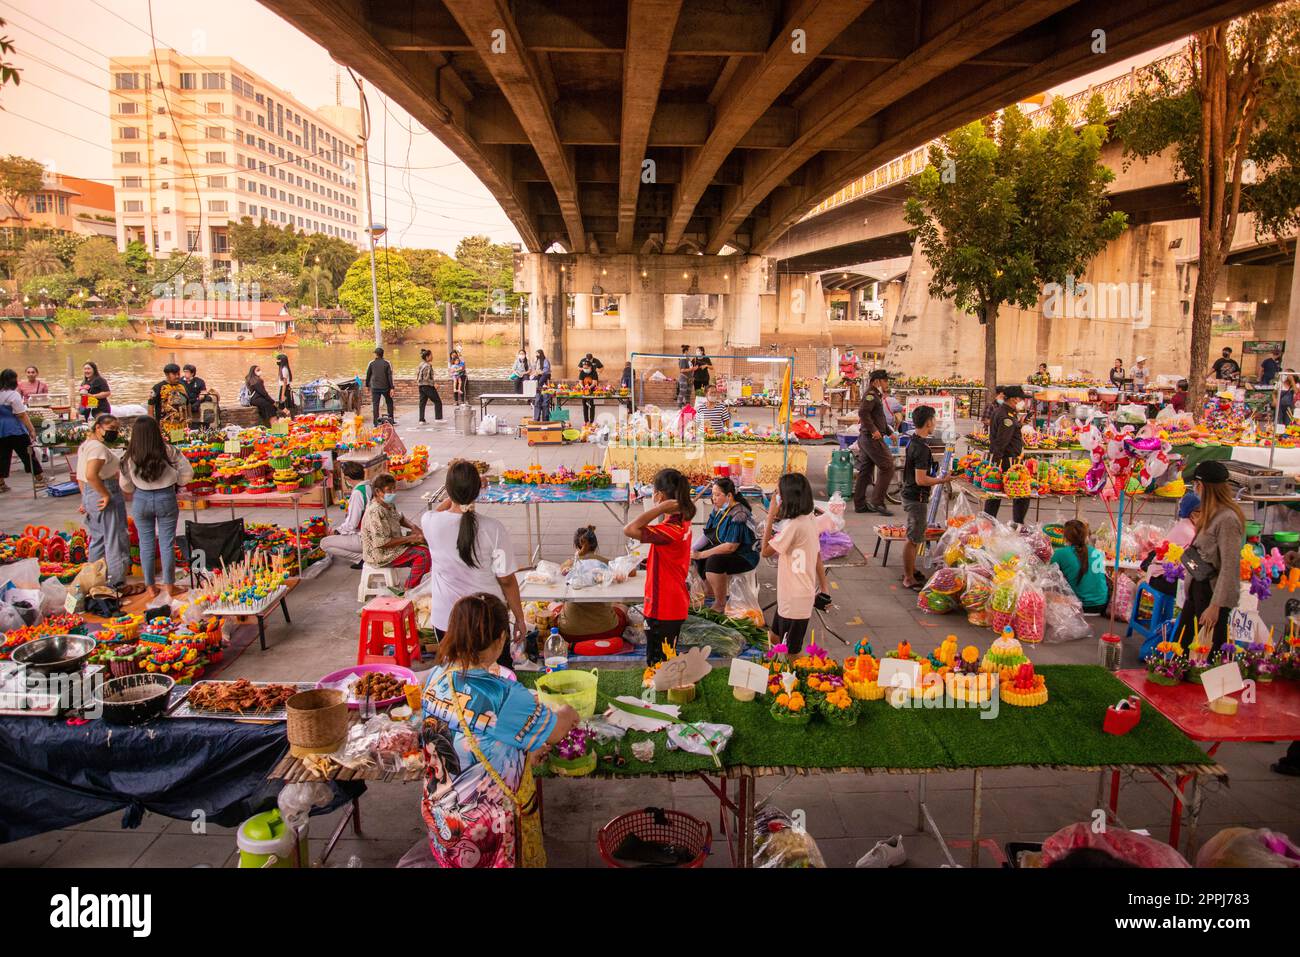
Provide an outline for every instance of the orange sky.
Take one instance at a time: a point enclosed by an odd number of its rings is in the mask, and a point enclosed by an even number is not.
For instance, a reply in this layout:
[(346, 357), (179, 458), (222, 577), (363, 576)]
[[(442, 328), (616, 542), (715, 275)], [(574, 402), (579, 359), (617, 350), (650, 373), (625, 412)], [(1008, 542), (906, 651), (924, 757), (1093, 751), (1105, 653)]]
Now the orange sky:
[[(108, 115), (107, 64), (110, 56), (143, 55), (151, 48), (148, 0), (0, 0), (0, 15), (18, 51), (10, 59), (23, 69), (21, 87), (5, 87), (0, 114), (0, 152), (28, 155), (61, 172), (109, 183), (112, 173)], [(388, 224), (391, 245), (439, 248), (451, 253), (460, 237), (481, 232), (500, 242), (518, 242), (518, 235), (498, 205), (473, 174), (402, 109), (373, 88), (367, 88), (373, 124), (372, 181), (376, 220)], [(158, 44), (187, 55), (231, 56), (312, 107), (335, 102), (335, 65), (325, 50), (253, 0), (198, 3), (193, 0), (153, 0), (153, 16)], [(1057, 90), (1065, 95), (1154, 58), (1149, 54), (1063, 86)], [(357, 90), (344, 74), (343, 104), (357, 104)]]

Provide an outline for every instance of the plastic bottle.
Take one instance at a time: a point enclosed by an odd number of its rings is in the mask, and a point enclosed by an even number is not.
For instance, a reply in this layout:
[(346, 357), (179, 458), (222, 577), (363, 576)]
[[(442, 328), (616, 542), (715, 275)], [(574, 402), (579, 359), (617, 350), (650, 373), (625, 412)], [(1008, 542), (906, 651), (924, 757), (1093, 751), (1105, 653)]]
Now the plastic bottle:
[(544, 654), (543, 654), (545, 670), (548, 673), (567, 669), (568, 653), (568, 646), (557, 627), (552, 627), (544, 645)]

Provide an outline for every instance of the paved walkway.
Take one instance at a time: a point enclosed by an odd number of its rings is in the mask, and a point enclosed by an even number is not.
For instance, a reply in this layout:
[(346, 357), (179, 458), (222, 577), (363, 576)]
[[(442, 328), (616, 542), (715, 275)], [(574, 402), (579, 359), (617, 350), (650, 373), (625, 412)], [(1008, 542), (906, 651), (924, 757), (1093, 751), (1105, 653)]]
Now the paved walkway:
[[(779, 807), (804, 810), (808, 827), (830, 866), (849, 866), (879, 839), (903, 832), (911, 866), (937, 866), (943, 860), (932, 838), (915, 834), (917, 777), (845, 775), (794, 779), (772, 799)], [(148, 815), (139, 829), (123, 830), (115, 814), (76, 827), (0, 846), (0, 866), (227, 866), (235, 859), (233, 831), (209, 826), (206, 834), (192, 834), (190, 823)], [(311, 679), (354, 661), (357, 620), (354, 572), (338, 563), (296, 591), (291, 630), (277, 619), (268, 624), (268, 650), (248, 649), (224, 674), (267, 680)], [(641, 806), (674, 806), (716, 823), (718, 806), (699, 782), (575, 780), (546, 782), (546, 842), (553, 866), (597, 865), (594, 832), (614, 815)], [(900, 553), (895, 549), (888, 569), (876, 562), (832, 570), (834, 604), (827, 621), (850, 642), (868, 634), (879, 651), (907, 638), (927, 651), (949, 633), (986, 647), (991, 633), (968, 625), (963, 616), (930, 616), (915, 609), (915, 594), (898, 587)], [(1039, 840), (1068, 823), (1088, 819), (1096, 800), (1096, 774), (993, 770), (984, 774), (983, 833), (998, 842)], [(1267, 766), (1284, 752), (1282, 744), (1224, 745), (1217, 757), (1230, 773), (1230, 786), (1211, 785), (1202, 816), (1203, 837), (1226, 825), (1267, 826), (1300, 836), (1300, 780), (1272, 775)], [(417, 785), (378, 785), (362, 799), (365, 837), (343, 839), (328, 863), (341, 867), (354, 855), (366, 866), (391, 866), (422, 836)], [(399, 410), (399, 428), (407, 445), (428, 444), (432, 460), (443, 463), (456, 456), (517, 465), (535, 460), (548, 469), (602, 461), (597, 446), (528, 447), (520, 438), (460, 436), (447, 425), (416, 426), (414, 410)], [(542, 555), (557, 561), (569, 555), (574, 528), (593, 523), (604, 548), (618, 550), (619, 524), (599, 505), (564, 505), (543, 509)], [(929, 808), (950, 839), (970, 837), (970, 773), (929, 775)], [(1119, 809), (1127, 824), (1166, 837), (1170, 807), (1164, 789), (1147, 778), (1124, 784)], [(0, 507), (6, 529), (34, 522), (55, 526), (78, 519), (76, 498), (33, 500), (21, 493), (21, 472)], [(1036, 664), (1095, 662), (1096, 638), (1039, 646), (1032, 652)], [(879, 517), (850, 513), (848, 531), (869, 556)], [(512, 506), (488, 506), (483, 510), (508, 524), (524, 557), (524, 515)], [(437, 476), (421, 488), (399, 493), (399, 506), (412, 518), (424, 507), (418, 496), (437, 487)], [(815, 488), (822, 488), (830, 446), (811, 447), (809, 473)], [(291, 523), (290, 510), (264, 509), (244, 513), (252, 520)], [(774, 601), (774, 570), (763, 565), (759, 578), (763, 603)], [(313, 820), (313, 844), (317, 854), (336, 819)], [(1264, 616), (1271, 624), (1282, 615), (1282, 600), (1268, 601)], [(1047, 504), (1041, 512), (1044, 522), (1073, 517)], [(497, 414), (516, 423), (525, 410), (506, 406)], [(718, 841), (710, 866), (726, 866), (726, 854)], [(1136, 665), (1136, 643), (1129, 643), (1124, 666)], [(1104, 523), (1104, 509), (1089, 507), (1085, 517)], [(759, 783), (760, 800), (776, 785), (769, 778)], [(837, 656), (850, 651), (819, 635)], [(1105, 622), (1092, 619), (1094, 634)]]

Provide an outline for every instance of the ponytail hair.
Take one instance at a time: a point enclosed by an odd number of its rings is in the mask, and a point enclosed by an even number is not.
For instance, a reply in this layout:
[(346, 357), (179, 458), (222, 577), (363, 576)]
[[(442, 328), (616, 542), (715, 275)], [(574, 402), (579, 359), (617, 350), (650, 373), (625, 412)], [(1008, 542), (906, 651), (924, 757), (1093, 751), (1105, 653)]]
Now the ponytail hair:
[[(445, 485), (448, 495), (452, 502), (463, 507), (472, 505), (480, 493), (482, 486), (482, 480), (477, 468), (473, 463), (462, 459), (455, 461), (449, 466)], [(457, 553), (464, 564), (472, 568), (479, 567), (475, 551), (478, 526), (476, 513), (470, 510), (462, 513), (456, 543)]]
[(493, 644), (509, 633), (510, 624), (507, 606), (499, 597), (481, 592), (460, 598), (451, 609), (447, 630), (436, 651), (436, 663), (464, 669), (475, 667)]
[(713, 484), (720, 489), (726, 494), (732, 497), (737, 504), (746, 509), (752, 511), (751, 506), (739, 491), (731, 478), (723, 476), (713, 479)]
[(1087, 544), (1089, 528), (1083, 521), (1072, 519), (1063, 524), (1063, 532), (1066, 542), (1074, 549), (1079, 565), (1079, 570), (1074, 584), (1080, 583), (1089, 566), (1089, 550)]
[(573, 541), (575, 550), (595, 552), (598, 548), (598, 541), (595, 533), (595, 529), (594, 525), (587, 525), (579, 528), (575, 531)]
[(668, 468), (660, 470), (656, 475), (653, 484), (654, 490), (675, 499), (679, 507), (678, 513), (684, 521), (688, 522), (694, 517), (696, 510), (692, 497), (691, 485), (683, 473), (676, 469)]

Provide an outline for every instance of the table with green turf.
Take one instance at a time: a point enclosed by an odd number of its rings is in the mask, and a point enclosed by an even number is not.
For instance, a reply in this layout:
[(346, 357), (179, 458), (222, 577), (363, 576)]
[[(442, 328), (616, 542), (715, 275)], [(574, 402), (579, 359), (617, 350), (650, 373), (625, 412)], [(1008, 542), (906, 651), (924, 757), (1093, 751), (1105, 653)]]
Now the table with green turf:
[[(947, 847), (925, 804), (925, 774), (955, 770), (972, 771), (971, 866), (978, 866), (982, 771), (991, 769), (1034, 768), (1099, 772), (1098, 807), (1108, 771), (1148, 772), (1162, 779), (1184, 775), (1225, 777), (1223, 769), (1154, 709), (1145, 710), (1137, 727), (1121, 737), (1102, 732), (1105, 710), (1131, 694), (1131, 689), (1097, 665), (1056, 665), (1037, 668), (1047, 683), (1049, 702), (1036, 708), (1020, 708), (999, 701), (996, 711), (986, 707), (928, 707), (917, 701), (897, 710), (885, 700), (860, 703), (861, 715), (853, 727), (837, 728), (816, 717), (807, 726), (780, 724), (769, 714), (770, 696), (760, 695), (748, 703), (736, 700), (728, 683), (728, 667), (716, 668), (698, 684), (697, 700), (681, 707), (683, 720), (730, 724), (735, 732), (719, 760), (667, 749), (667, 733), (630, 732), (621, 740), (597, 748), (601, 758), (593, 775), (610, 778), (633, 776), (700, 777), (721, 802), (723, 827), (733, 861), (742, 866), (752, 861), (752, 830), (755, 777), (827, 773), (918, 773), (918, 829), (932, 832), (947, 855)], [(642, 671), (600, 671), (596, 713), (603, 711), (613, 696), (641, 694)], [(652, 762), (640, 762), (632, 754), (630, 744), (647, 738), (656, 743)], [(523, 674), (520, 679), (530, 684), (535, 676)], [(621, 761), (606, 760), (616, 752)]]

